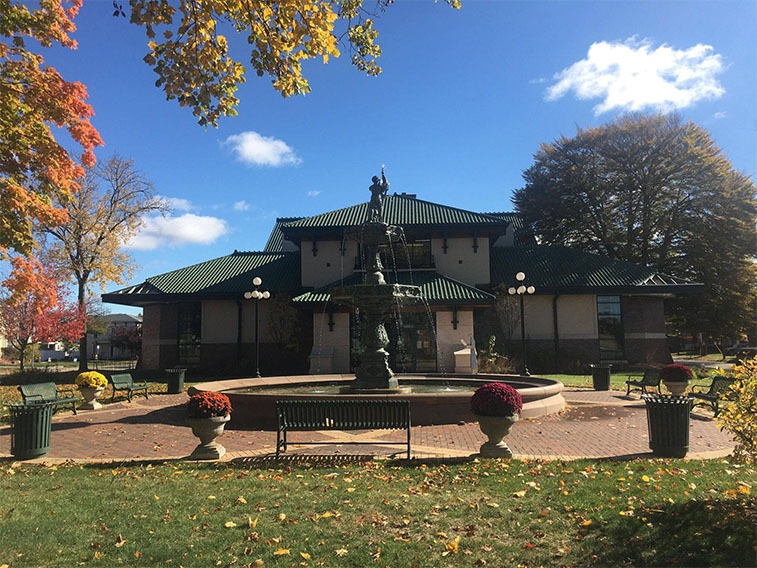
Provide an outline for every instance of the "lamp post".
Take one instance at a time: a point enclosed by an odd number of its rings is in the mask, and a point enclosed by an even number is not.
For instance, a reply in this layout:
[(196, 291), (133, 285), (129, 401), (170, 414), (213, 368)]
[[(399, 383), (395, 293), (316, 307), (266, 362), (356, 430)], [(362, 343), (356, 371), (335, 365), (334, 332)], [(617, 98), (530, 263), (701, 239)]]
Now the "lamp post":
[(270, 291), (260, 291), (259, 288), (262, 283), (262, 279), (259, 277), (255, 277), (252, 282), (256, 289), (244, 293), (244, 298), (248, 300), (253, 299), (255, 300), (255, 349), (256, 355), (255, 359), (256, 373), (256, 377), (261, 377), (259, 366), (259, 301), (270, 298)]
[(522, 352), (522, 374), (526, 376), (531, 376), (527, 366), (526, 338), (525, 331), (524, 295), (528, 294), (533, 294), (536, 289), (532, 286), (526, 286), (525, 283), (526, 276), (524, 272), (518, 272), (516, 275), (516, 279), (519, 283), (518, 287), (510, 287), (507, 292), (511, 295), (518, 295), (520, 299), (520, 316), (521, 330)]

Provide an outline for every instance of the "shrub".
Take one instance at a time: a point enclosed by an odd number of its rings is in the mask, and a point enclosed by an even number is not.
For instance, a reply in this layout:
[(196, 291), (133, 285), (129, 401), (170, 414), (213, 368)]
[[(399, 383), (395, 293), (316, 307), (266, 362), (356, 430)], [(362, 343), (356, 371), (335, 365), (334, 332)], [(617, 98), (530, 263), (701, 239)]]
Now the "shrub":
[(98, 389), (104, 389), (107, 385), (107, 380), (104, 375), (96, 371), (86, 371), (78, 374), (75, 380), (75, 384), (79, 387)]
[(723, 404), (723, 408), (718, 419), (721, 425), (733, 434), (737, 444), (734, 454), (735, 458), (744, 462), (753, 464), (757, 463), (757, 359), (752, 359), (732, 368), (735, 380), (731, 388), (728, 401)]
[(674, 363), (675, 364), (670, 364), (663, 367), (660, 372), (660, 379), (663, 380), (683, 382), (684, 381), (691, 381), (693, 377), (692, 369), (682, 364)]
[(508, 357), (497, 352), (496, 347), (496, 336), (492, 335), (489, 339), (487, 348), (478, 352), (478, 371), (484, 373), (497, 373), (502, 374), (512, 372), (515, 368), (512, 362)]
[(471, 409), (474, 414), (481, 416), (510, 416), (521, 413), (522, 408), (522, 400), (521, 396), (516, 389), (511, 386), (504, 383), (495, 382), (485, 384), (477, 389), (474, 393), (471, 399)]
[(231, 402), (227, 395), (215, 392), (201, 392), (191, 396), (187, 404), (188, 413), (190, 418), (200, 418), (221, 417), (229, 415), (232, 410)]

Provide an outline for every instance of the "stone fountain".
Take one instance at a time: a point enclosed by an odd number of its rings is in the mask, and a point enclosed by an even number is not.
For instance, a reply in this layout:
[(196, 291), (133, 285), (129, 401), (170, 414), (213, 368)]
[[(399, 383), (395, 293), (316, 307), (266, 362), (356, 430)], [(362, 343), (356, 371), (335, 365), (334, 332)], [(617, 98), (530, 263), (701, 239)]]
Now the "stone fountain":
[(362, 244), (366, 267), (364, 282), (356, 285), (331, 288), (330, 293), (332, 302), (355, 309), (361, 319), (361, 333), (359, 349), (361, 355), (360, 364), (355, 373), (355, 380), (343, 392), (391, 393), (400, 392), (401, 388), (388, 363), (389, 354), (386, 349), (390, 343), (384, 322), (385, 316), (395, 305), (421, 301), (419, 286), (388, 284), (383, 274), (383, 267), (380, 256), (380, 246), (399, 242), (404, 235), (401, 227), (386, 224), (383, 220), (383, 198), (387, 193), (389, 185), (382, 167), (381, 180), (376, 176), (372, 177), (371, 194), (366, 222), (347, 231), (346, 238)]

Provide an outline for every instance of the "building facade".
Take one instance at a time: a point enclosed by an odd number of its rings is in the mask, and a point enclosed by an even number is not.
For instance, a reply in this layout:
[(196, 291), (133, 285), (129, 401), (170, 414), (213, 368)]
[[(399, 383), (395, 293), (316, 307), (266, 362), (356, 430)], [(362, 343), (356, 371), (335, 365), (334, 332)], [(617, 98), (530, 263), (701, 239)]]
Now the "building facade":
[[(679, 294), (700, 292), (701, 286), (630, 263), (615, 261), (563, 247), (540, 246), (527, 239), (517, 216), (510, 213), (477, 213), (421, 200), (412, 194), (393, 194), (383, 198), (383, 221), (402, 228), (401, 241), (380, 250), (387, 282), (420, 286), (423, 303), (397, 306), (387, 318), (391, 367), (397, 372), (455, 372), (455, 352), (474, 337), (479, 347), (495, 335), (499, 351), (508, 351), (515, 361), (527, 353), (530, 371), (585, 370), (589, 363), (654, 364), (670, 362), (664, 331), (664, 298)], [(158, 369), (182, 365), (207, 375), (244, 374), (259, 368), (262, 374), (349, 373), (357, 366), (360, 320), (351, 310), (331, 303), (330, 289), (362, 282), (366, 270), (360, 242), (345, 237), (367, 219), (370, 204), (366, 202), (311, 217), (278, 219), (264, 251), (234, 253), (147, 279), (142, 283), (103, 295), (104, 302), (143, 307), (142, 367)], [(269, 292), (270, 298), (260, 298), (252, 291)]]

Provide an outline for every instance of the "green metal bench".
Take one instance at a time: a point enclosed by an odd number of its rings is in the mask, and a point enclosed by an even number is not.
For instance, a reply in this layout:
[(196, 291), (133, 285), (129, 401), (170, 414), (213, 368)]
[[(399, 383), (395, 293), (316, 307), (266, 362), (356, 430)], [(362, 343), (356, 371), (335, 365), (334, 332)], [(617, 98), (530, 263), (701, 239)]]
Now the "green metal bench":
[(350, 430), (376, 430), (380, 429), (397, 430), (404, 429), (407, 433), (406, 442), (388, 442), (384, 440), (362, 440), (342, 442), (328, 441), (314, 441), (296, 442), (300, 444), (328, 444), (343, 443), (366, 444), (405, 444), (408, 460), (411, 452), (411, 431), (410, 404), (408, 400), (345, 399), (325, 400), (321, 399), (301, 400), (276, 400), (276, 410), (278, 422), (276, 452), (277, 460), (281, 451), (286, 451), (288, 443), (287, 434), (291, 431)]
[(640, 390), (643, 394), (647, 394), (647, 388), (656, 388), (661, 395), (660, 373), (660, 369), (646, 369), (641, 380), (630, 379), (626, 381), (627, 387), (627, 391), (626, 396), (628, 396), (632, 390)]
[(150, 385), (146, 381), (143, 384), (135, 385), (130, 373), (122, 373), (120, 374), (112, 374), (110, 378), (113, 388), (113, 392), (111, 402), (115, 398), (117, 391), (127, 391), (127, 400), (131, 402), (133, 393), (142, 393), (149, 400), (148, 391)]
[(55, 405), (54, 410), (57, 410), (57, 406), (61, 406), (70, 405), (74, 414), (77, 414), (76, 405), (79, 401), (72, 389), (59, 390), (54, 382), (47, 382), (43, 383), (22, 385), (17, 388), (21, 393), (24, 404), (43, 403), (52, 403)]
[[(734, 379), (723, 376), (717, 376), (712, 379), (711, 385), (695, 385), (690, 390), (690, 396), (698, 400), (695, 405), (709, 406), (714, 411), (714, 417), (718, 416), (720, 410), (719, 403), (722, 400), (728, 398), (731, 385), (734, 383)], [(706, 391), (696, 389), (707, 389)]]

